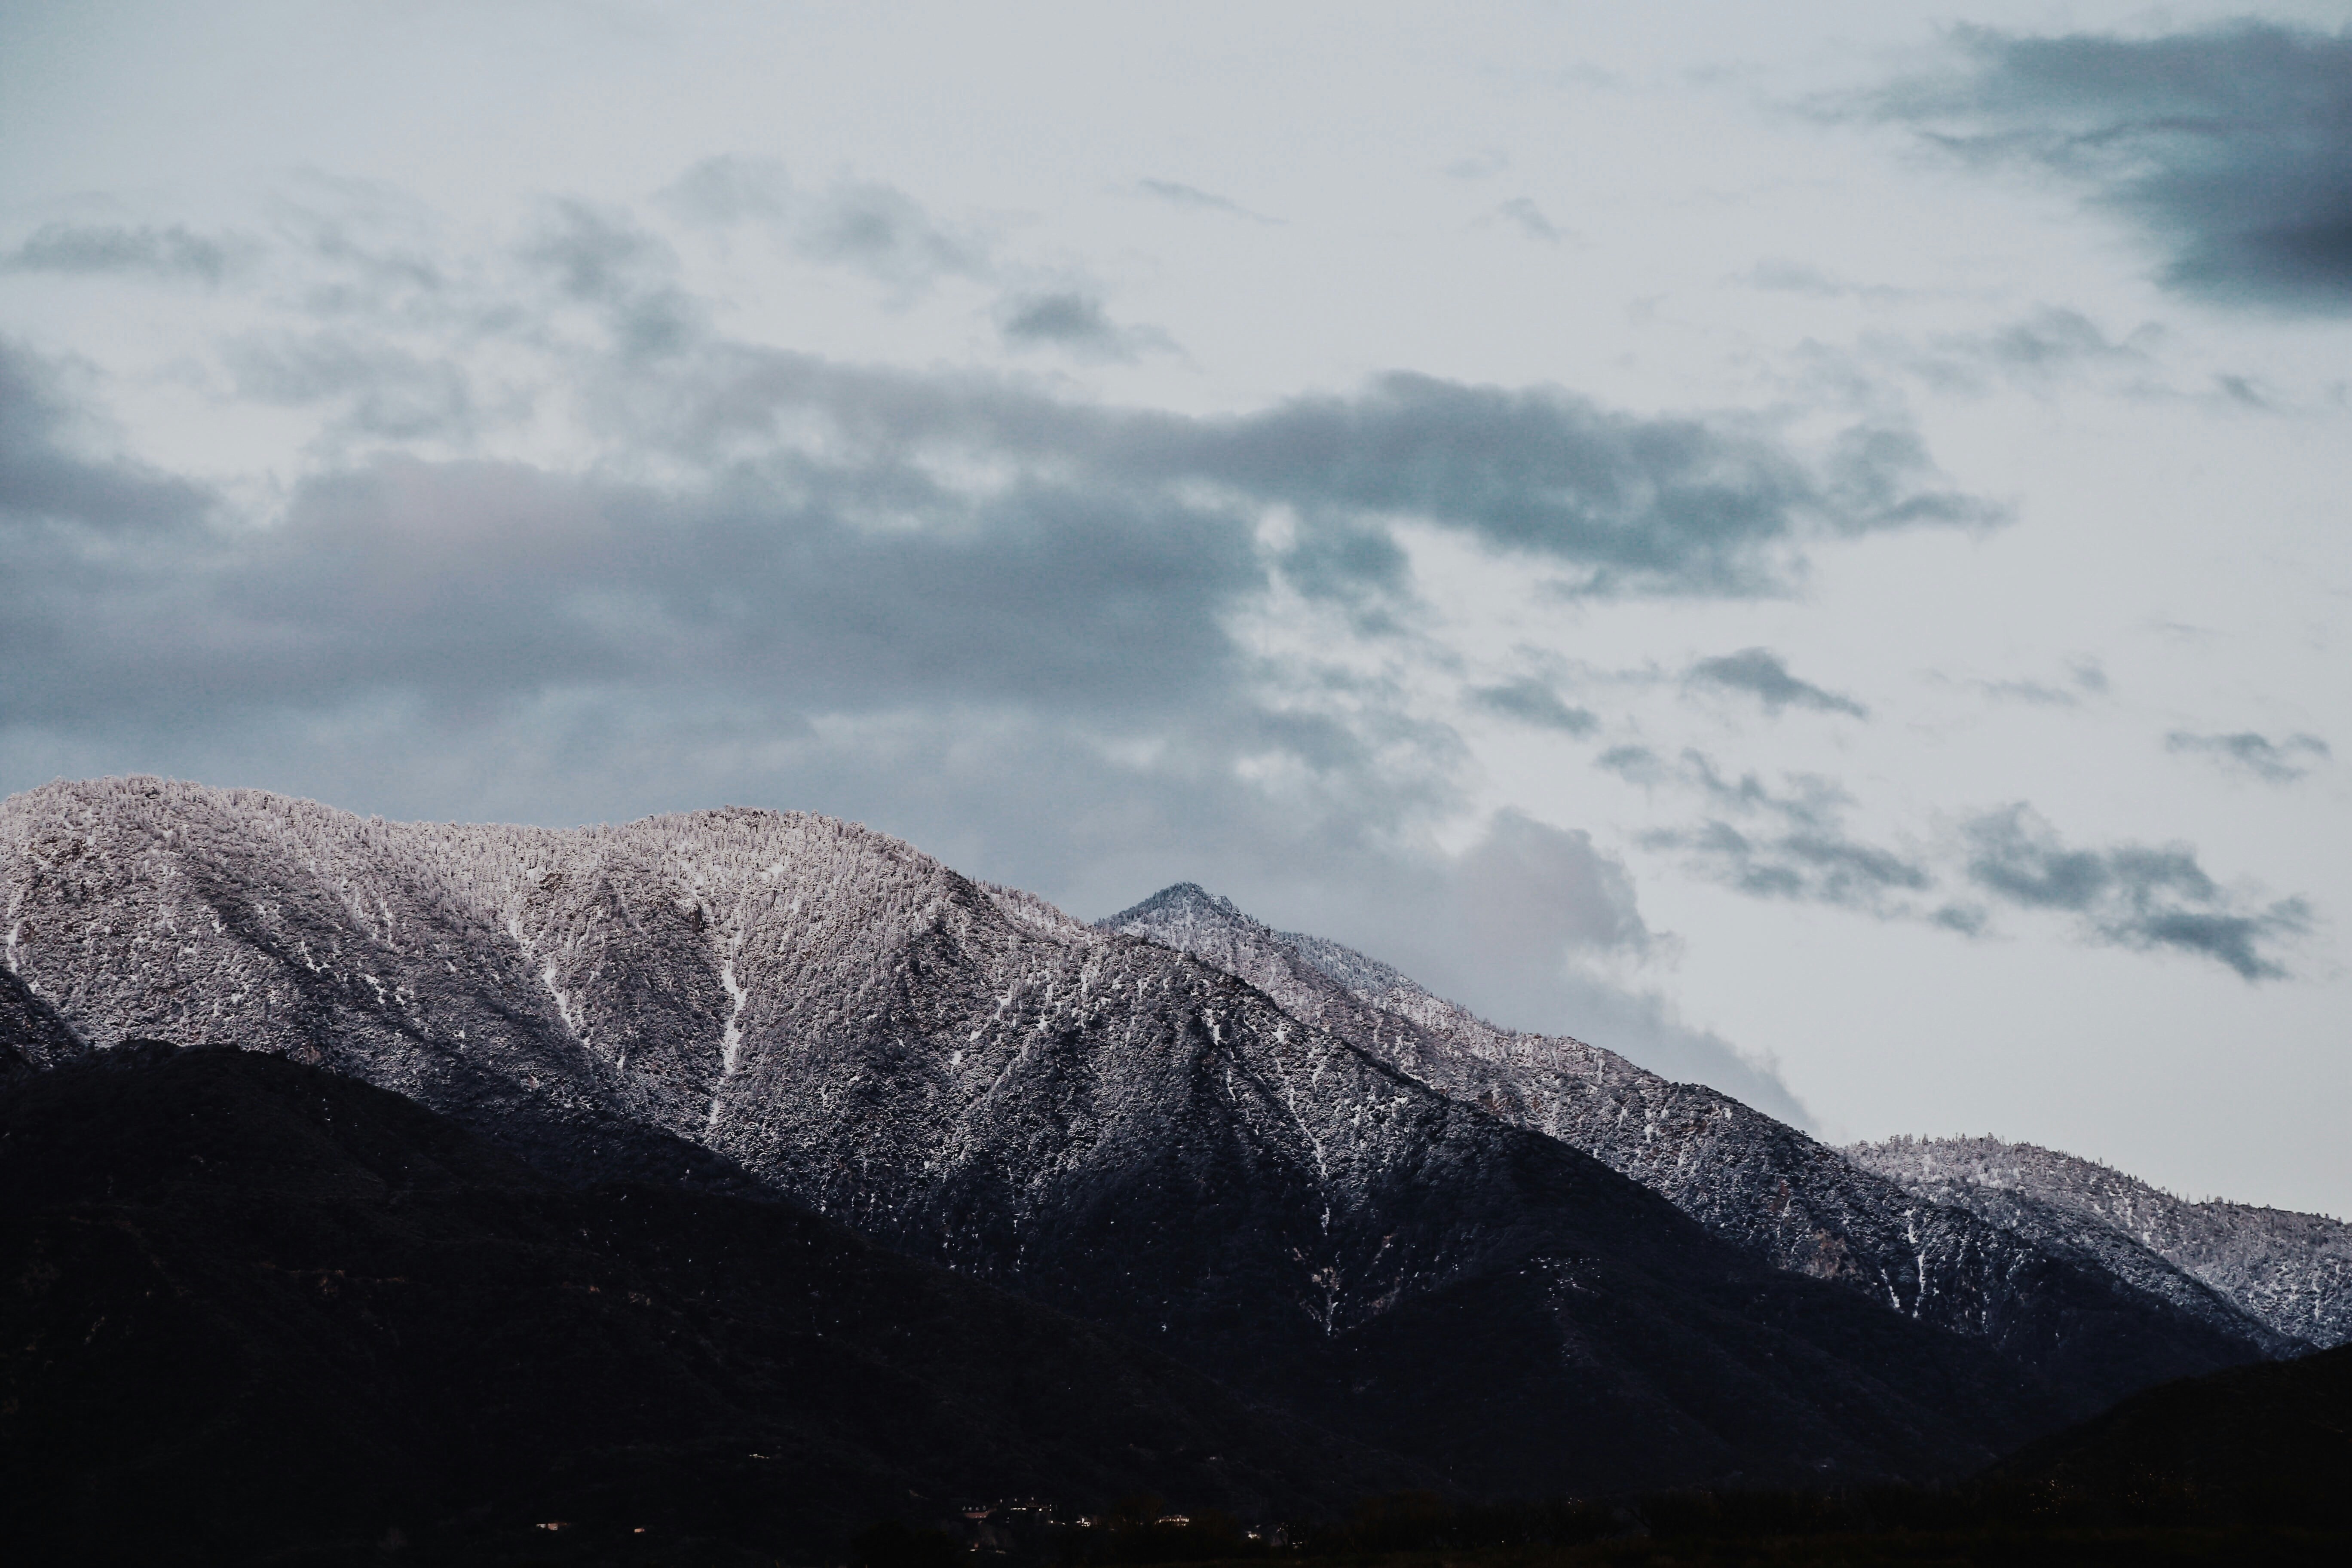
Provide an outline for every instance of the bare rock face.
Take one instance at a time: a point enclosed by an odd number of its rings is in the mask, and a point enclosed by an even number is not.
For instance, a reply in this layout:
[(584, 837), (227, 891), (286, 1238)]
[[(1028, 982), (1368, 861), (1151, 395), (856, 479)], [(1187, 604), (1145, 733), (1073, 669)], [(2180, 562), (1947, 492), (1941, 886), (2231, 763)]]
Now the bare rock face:
[[(266, 794), (131, 779), (50, 786), (0, 802), (0, 869), (12, 970), (95, 1046), (143, 1036), (276, 1052), (409, 1095), (561, 1176), (646, 1178), (782, 1196), (843, 1220), (868, 1237), (1131, 1333), (1251, 1395), (1404, 1456), (1475, 1491), (1538, 1494), (1724, 1480), (1952, 1474), (2126, 1385), (2255, 1353), (2201, 1323), (2135, 1338), (2102, 1300), (2060, 1324), (2093, 1353), (2047, 1359), (2048, 1375), (1842, 1286), (1769, 1268), (1543, 1126), (1547, 1079), (1454, 1079), (1354, 1024), (1148, 940), (1077, 925), (1033, 898), (979, 886), (897, 840), (825, 817), (731, 809), (572, 831), (384, 823)], [(1657, 1112), (1731, 1125), (1740, 1107), (1675, 1100)]]
[(2020, 1232), (2116, 1259), (2117, 1272), (2138, 1268), (2152, 1255), (2253, 1315), (2279, 1334), (2325, 1348), (2352, 1342), (2352, 1226), (2329, 1217), (2215, 1200), (2189, 1202), (2100, 1163), (2032, 1145), (1986, 1138), (1898, 1139), (1846, 1149), (1854, 1164), (1886, 1177), (1924, 1199), (1969, 1210)]
[(1275, 931), (1196, 886), (1181, 883), (1103, 922), (1104, 928), (1151, 939), (1248, 980), (1294, 1016), (1323, 1026), (1421, 1082), (1586, 1152), (1668, 1199), (1714, 1233), (1781, 1268), (1832, 1282), (1907, 1317), (1976, 1337), (2062, 1378), (2087, 1381), (2120, 1397), (2157, 1365), (2179, 1376), (2252, 1356), (2294, 1353), (2307, 1337), (2247, 1310), (2228, 1290), (2177, 1267), (2141, 1242), (2074, 1227), (2023, 1225), (1898, 1181), (1708, 1087), (1671, 1082), (1608, 1050), (1571, 1038), (1501, 1030), (1366, 955), (1318, 937)]

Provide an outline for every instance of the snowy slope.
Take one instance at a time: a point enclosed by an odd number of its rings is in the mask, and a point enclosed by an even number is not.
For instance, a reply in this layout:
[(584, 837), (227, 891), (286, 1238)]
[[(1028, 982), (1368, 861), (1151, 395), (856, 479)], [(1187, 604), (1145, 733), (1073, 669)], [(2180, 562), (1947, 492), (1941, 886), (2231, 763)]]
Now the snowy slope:
[(2145, 1247), (2103, 1233), (2078, 1238), (1924, 1195), (1706, 1086), (1674, 1083), (1584, 1041), (1500, 1030), (1368, 956), (1322, 938), (1275, 931), (1192, 884), (1178, 884), (1102, 923), (1200, 957), (1253, 983), (1294, 1016), (1321, 1025), (1431, 1086), (1581, 1150), (1668, 1198), (1716, 1233), (1790, 1270), (1835, 1282), (1906, 1315), (1985, 1338), (2039, 1365), (2060, 1364), (2097, 1346), (2078, 1331), (2085, 1314), (2113, 1314), (2113, 1334), (2167, 1340), (2185, 1321), (2282, 1355), (2302, 1348), (2299, 1336), (2254, 1320), (2222, 1290), (2187, 1274)]
[(133, 779), (49, 786), (0, 802), (0, 881), (12, 969), (95, 1045), (140, 1035), (279, 1052), (409, 1094), (558, 1173), (732, 1184), (801, 1200), (877, 1238), (1141, 1336), (1243, 1389), (1492, 1489), (1528, 1493), (1769, 1476), (1951, 1473), (2063, 1414), (2088, 1410), (2125, 1388), (2255, 1353), (2247, 1341), (2175, 1316), (2142, 1321), (2107, 1300), (2072, 1302), (2068, 1356), (2042, 1359), (2046, 1386), (1974, 1342), (1921, 1327), (1859, 1296), (1764, 1268), (1607, 1166), (1428, 1082), (1227, 973), (1150, 942), (1077, 925), (1033, 898), (980, 887), (895, 839), (824, 817), (730, 809), (575, 831), (382, 823), (266, 794)]
[(1853, 1146), (1845, 1152), (1854, 1163), (1933, 1201), (1960, 1206), (2029, 1234), (2064, 1237), (2080, 1245), (2126, 1255), (2152, 1253), (2254, 1314), (2277, 1331), (2326, 1348), (2352, 1342), (2352, 1227), (2333, 1218), (2216, 1200), (2191, 1203), (2097, 1163), (2042, 1148), (1989, 1138), (1905, 1139)]

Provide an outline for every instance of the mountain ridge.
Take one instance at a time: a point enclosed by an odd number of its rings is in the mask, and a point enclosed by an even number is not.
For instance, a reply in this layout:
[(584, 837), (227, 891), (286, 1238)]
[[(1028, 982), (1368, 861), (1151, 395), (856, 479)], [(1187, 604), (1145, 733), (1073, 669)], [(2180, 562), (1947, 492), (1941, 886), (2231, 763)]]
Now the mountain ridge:
[(2029, 1143), (1979, 1138), (1899, 1138), (1847, 1147), (1847, 1157), (1929, 1199), (1963, 1207), (2023, 1231), (2074, 1237), (2077, 1244), (2146, 1249), (2229, 1298), (2277, 1331), (2325, 1349), (2352, 1342), (2352, 1227), (2335, 1218), (2218, 1199), (2189, 1201), (2100, 1163)]
[[(1246, 977), (1295, 1015), (1313, 1020), (1451, 1094), (1580, 1149), (1676, 1203), (1710, 1229), (1783, 1268), (1883, 1299), (1895, 1310), (1993, 1342), (2045, 1366), (2074, 1352), (2062, 1325), (2072, 1313), (2111, 1310), (2165, 1338), (2168, 1316), (2180, 1315), (2276, 1356), (2304, 1344), (2134, 1242), (2022, 1232), (1958, 1204), (1929, 1200), (1809, 1136), (1706, 1086), (1677, 1084), (1577, 1038), (1501, 1029), (1424, 989), (1392, 967), (1323, 937), (1276, 931), (1194, 883), (1177, 883), (1099, 924), (1160, 942)], [(2185, 1345), (2177, 1373), (2206, 1371)]]
[(1322, 1426), (1350, 1431), (1475, 1490), (1545, 1494), (1721, 1481), (1952, 1475), (2137, 1383), (2257, 1353), (2193, 1322), (2133, 1339), (2103, 1303), (2063, 1303), (2047, 1326), (2092, 1348), (2043, 1372), (1817, 1281), (1760, 1266), (1658, 1194), (1559, 1140), (1433, 1087), (1228, 972), (1146, 939), (1083, 926), (1037, 899), (974, 882), (891, 837), (824, 817), (732, 808), (573, 830), (384, 823), (265, 793), (136, 779), (55, 785), (0, 801), (0, 868), (13, 969), (88, 1037), (205, 1039), (287, 1055), (417, 1099), (568, 1180), (632, 1179), (785, 1195), (874, 1239), (1161, 1346), (1181, 1362)]

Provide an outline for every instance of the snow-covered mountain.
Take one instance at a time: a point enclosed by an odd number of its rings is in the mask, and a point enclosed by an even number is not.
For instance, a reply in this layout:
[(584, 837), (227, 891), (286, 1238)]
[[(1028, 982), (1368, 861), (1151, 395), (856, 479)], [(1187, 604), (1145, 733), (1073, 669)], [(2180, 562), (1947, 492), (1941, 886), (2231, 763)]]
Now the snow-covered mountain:
[[(1744, 1478), (1947, 1474), (2126, 1387), (2259, 1354), (2261, 1344), (2129, 1292), (2053, 1297), (2064, 1353), (2011, 1360), (2018, 1335), (1954, 1336), (1847, 1289), (1764, 1266), (1648, 1189), (1540, 1130), (1507, 1079), (1452, 1091), (1380, 1039), (1362, 1047), (1303, 1003), (1288, 1013), (1258, 984), (1145, 939), (1078, 925), (1034, 898), (977, 885), (895, 839), (825, 817), (730, 809), (572, 831), (385, 823), (267, 794), (142, 779), (52, 785), (0, 802), (0, 893), (7, 968), (93, 1046), (141, 1036), (279, 1052), (406, 1094), (561, 1174), (648, 1176), (775, 1194), (835, 1215), (871, 1237), (1139, 1336), (1240, 1389), (1487, 1489), (1537, 1493)], [(1777, 1204), (1779, 1189), (1723, 1200)]]
[[(1247, 979), (1294, 1016), (1318, 1024), (1439, 1090), (1580, 1149), (1669, 1199), (1715, 1233), (1790, 1270), (1834, 1282), (1903, 1314), (1990, 1341), (2023, 1360), (2081, 1375), (2077, 1358), (2103, 1359), (2124, 1336), (2167, 1337), (2185, 1320), (2279, 1355), (2305, 1348), (2310, 1336), (2253, 1313), (2221, 1282), (2179, 1267), (2149, 1244), (2096, 1227), (2032, 1225), (1917, 1189), (1706, 1086), (1675, 1083), (1584, 1041), (1499, 1029), (1375, 960), (1324, 938), (1276, 931), (1193, 884), (1179, 884), (1103, 922), (1105, 928), (1150, 938)], [(2085, 1335), (2084, 1322), (2102, 1317), (2110, 1326)]]
[(2259, 1318), (2278, 1332), (2325, 1348), (2352, 1342), (2352, 1226), (2333, 1218), (2217, 1200), (2189, 1202), (2100, 1163), (2040, 1147), (1982, 1137), (1894, 1140), (1852, 1146), (1844, 1152), (1854, 1163), (1937, 1203), (1963, 1207), (2025, 1235), (2057, 1239), (2117, 1259), (2118, 1269), (2151, 1252)]

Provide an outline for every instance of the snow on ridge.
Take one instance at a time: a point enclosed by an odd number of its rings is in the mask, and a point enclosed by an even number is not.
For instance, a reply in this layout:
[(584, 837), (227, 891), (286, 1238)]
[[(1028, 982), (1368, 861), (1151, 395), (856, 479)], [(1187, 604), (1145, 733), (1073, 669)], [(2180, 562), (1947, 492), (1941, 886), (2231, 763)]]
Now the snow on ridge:
[[(2276, 1354), (2311, 1342), (2310, 1331), (2280, 1327), (2223, 1282), (2186, 1269), (2142, 1244), (2027, 1215), (1982, 1213), (1974, 1205), (1919, 1191), (1715, 1089), (1669, 1081), (1605, 1049), (1566, 1036), (1539, 1036), (1496, 1027), (1381, 962), (1324, 937), (1276, 931), (1194, 884), (1178, 884), (1102, 922), (1103, 927), (1160, 942), (1249, 980), (1296, 1016), (1321, 1025), (1438, 1089), (1591, 1154), (1666, 1197), (1709, 1228), (1789, 1269), (1846, 1284), (1904, 1313), (1969, 1333), (2033, 1317), (2033, 1303), (2016, 1300), (2011, 1279), (2033, 1268), (2083, 1269)], [(2352, 1279), (2336, 1290), (2352, 1306)]]
[(1844, 1152), (1858, 1163), (1925, 1196), (2030, 1226), (2036, 1223), (2083, 1242), (2107, 1237), (2150, 1251), (2227, 1297), (2277, 1331), (2325, 1348), (2352, 1341), (2352, 1227), (2336, 1219), (2213, 1198), (2194, 1202), (2094, 1160), (1987, 1135), (1947, 1138), (1900, 1137), (1852, 1146)]
[(1329, 1330), (1445, 1274), (1463, 1238), (1437, 1233), (1390, 1256), (1349, 1229), (1380, 1184), (1434, 1149), (1510, 1136), (1493, 1118), (1585, 1150), (1790, 1268), (1896, 1295), (1897, 1306), (1966, 1329), (2008, 1233), (1953, 1210), (1890, 1237), (1881, 1180), (1724, 1096), (1664, 1080), (1582, 1041), (1500, 1032), (1380, 965), (1378, 994), (1361, 995), (1315, 963), (1311, 938), (1285, 944), (1223, 900), (1180, 884), (1192, 958), (1083, 926), (1034, 896), (973, 882), (898, 840), (835, 817), (732, 808), (573, 829), (387, 823), (286, 797), (137, 778), (53, 785), (0, 801), (0, 882), (24, 931), (11, 954), (66, 1016), (100, 1040), (144, 1034), (281, 1051), (367, 1079), (493, 1128), (517, 1128), (588, 1158), (649, 1128), (679, 1142), (646, 1146), (667, 1162), (688, 1143), (871, 1234), (926, 1240), (958, 1267), (1019, 1271), (1033, 1256), (957, 1216), (977, 1202), (1029, 1243), (1029, 1222), (1140, 1147), (1199, 1156), (1170, 1134), (1191, 1115), (1229, 1117), (1312, 1208), (1299, 1288)]

